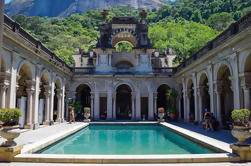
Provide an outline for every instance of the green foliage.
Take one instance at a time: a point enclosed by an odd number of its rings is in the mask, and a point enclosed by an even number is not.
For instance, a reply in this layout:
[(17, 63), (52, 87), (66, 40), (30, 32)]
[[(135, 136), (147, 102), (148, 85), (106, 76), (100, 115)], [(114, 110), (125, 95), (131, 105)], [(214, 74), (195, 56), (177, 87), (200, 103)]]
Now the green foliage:
[[(153, 46), (157, 48), (158, 51), (163, 52), (170, 46), (172, 47), (177, 55), (177, 57), (175, 61), (176, 65), (188, 58), (191, 54), (195, 52), (205, 45), (209, 41), (216, 37), (219, 33), (230, 25), (234, 21), (236, 21), (247, 13), (251, 11), (251, 0), (219, 0), (215, 1), (209, 0), (178, 0), (174, 1), (168, 0), (161, 0), (166, 3), (159, 9), (148, 10), (147, 22), (150, 25), (149, 30), (149, 37)], [(97, 42), (99, 35), (99, 27), (102, 23), (101, 10), (88, 10), (84, 15), (75, 14), (65, 18), (30, 17), (22, 15), (14, 15), (13, 19), (22, 25), (21, 26), (33, 36), (40, 41), (68, 64), (74, 67), (74, 62), (72, 56), (74, 52), (75, 48), (80, 48), (86, 52), (87, 52), (94, 48)], [(142, 9), (135, 9), (129, 6), (124, 6), (122, 7), (118, 7), (108, 8), (109, 12), (108, 19), (109, 22), (115, 16), (132, 16), (139, 20), (139, 13)], [(119, 51), (124, 49), (130, 51), (131, 48), (123, 44), (116, 49)]]
[(119, 43), (115, 46), (116, 50), (116, 52), (120, 52), (124, 50), (128, 52), (132, 52), (132, 47), (133, 49), (132, 45), (127, 42), (122, 42), (120, 43)]
[(75, 112), (80, 111), (78, 110), (82, 110), (82, 106), (78, 100), (77, 102), (71, 103), (70, 106), (73, 107)]
[(0, 122), (1, 120), (4, 124), (2, 125), (7, 126), (11, 126), (16, 125), (20, 116), (22, 116), (22, 114), (21, 110), (17, 108), (15, 109), (3, 108), (5, 109), (0, 109)]
[(247, 122), (250, 115), (250, 110), (246, 109), (241, 109), (239, 110), (233, 110), (231, 114), (232, 119), (238, 123), (241, 124), (245, 124)]

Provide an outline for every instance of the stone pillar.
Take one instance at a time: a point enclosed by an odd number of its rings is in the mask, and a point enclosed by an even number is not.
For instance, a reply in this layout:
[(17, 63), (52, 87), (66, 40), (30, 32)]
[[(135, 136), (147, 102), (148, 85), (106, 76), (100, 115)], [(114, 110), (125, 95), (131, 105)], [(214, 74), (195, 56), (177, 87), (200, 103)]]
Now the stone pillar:
[(61, 106), (61, 122), (63, 123), (65, 119), (64, 120), (65, 108), (65, 86), (64, 84), (62, 90), (62, 94), (61, 101), (62, 99), (61, 103), (62, 101)]
[(200, 123), (203, 119), (202, 110), (202, 95), (203, 95), (202, 91), (203, 91), (202, 87), (199, 86), (197, 89), (198, 101), (198, 120)]
[[(155, 116), (159, 116), (158, 115), (157, 110), (158, 109), (157, 106), (157, 94), (159, 93), (155, 92), (154, 92), (153, 96), (154, 94), (154, 112)], [(158, 117), (154, 117), (156, 118)]]
[(94, 120), (99, 120), (100, 118), (100, 102), (99, 104), (100, 100), (100, 95), (98, 91), (95, 91), (94, 96), (94, 104), (95, 102), (94, 109)]
[(66, 121), (69, 121), (69, 92), (70, 94), (69, 90), (66, 90), (65, 96), (66, 110), (66, 116), (65, 114)]
[(190, 116), (190, 102), (191, 92), (189, 91), (187, 91), (186, 98), (187, 110), (186, 108), (185, 118), (184, 118), (186, 122), (189, 122), (190, 118), (189, 114)]
[[(51, 85), (51, 89), (50, 104), (50, 118), (49, 116), (50, 120), (49, 118), (51, 124), (55, 123), (54, 122), (53, 117), (54, 106), (54, 102), (55, 88), (55, 81), (53, 78)], [(54, 72), (52, 75), (52, 78), (56, 77), (55, 76)]]
[(4, 82), (0, 83), (0, 100), (1, 98), (0, 104), (0, 108), (6, 108), (6, 93), (8, 86), (9, 88), (9, 83), (6, 79)]
[(181, 102), (182, 94), (181, 91), (178, 97), (178, 107), (179, 115), (178, 119), (181, 119), (181, 108), (182, 110), (181, 106)]
[(213, 90), (214, 92), (213, 85), (213, 76), (212, 65), (210, 65), (207, 67), (208, 79), (209, 90), (210, 100), (210, 111), (212, 114), (213, 112), (215, 116), (216, 114), (216, 113), (214, 109), (214, 94)]
[(136, 120), (141, 120), (141, 98), (139, 90), (137, 93), (136, 91), (136, 112), (135, 110), (136, 114)]
[(32, 115), (33, 126), (34, 124), (33, 129), (35, 129), (39, 128), (39, 120), (38, 122), (39, 117), (38, 119), (39, 113), (38, 114), (39, 110), (38, 112), (39, 108), (39, 102), (40, 86), (40, 79), (39, 77), (41, 69), (41, 66), (36, 66), (36, 70), (35, 85), (35, 89), (33, 101), (33, 115), (32, 113), (33, 117)]
[(94, 95), (95, 94), (91, 93), (91, 118), (93, 121), (94, 117)]
[(107, 91), (107, 120), (112, 120), (112, 109), (113, 111), (112, 106), (112, 91)]
[(113, 93), (113, 120), (116, 120), (116, 93), (117, 92)]
[(49, 125), (50, 121), (50, 117), (49, 119), (50, 113), (50, 102), (51, 88), (49, 85), (46, 85), (44, 86), (45, 90), (44, 94), (45, 96), (45, 113), (44, 120), (43, 124), (45, 125)]
[(233, 69), (233, 75), (231, 79), (230, 77), (230, 79), (232, 83), (233, 90), (234, 104), (234, 109), (240, 109), (240, 86), (238, 66), (238, 57), (236, 53), (234, 53), (234, 54), (230, 56), (230, 61), (232, 65)]
[(148, 120), (154, 120), (154, 115), (153, 100), (153, 92), (149, 92), (148, 99)]
[(27, 108), (26, 121), (26, 125), (23, 127), (26, 129), (33, 129), (32, 119), (33, 115), (32, 117), (33, 110), (32, 112), (33, 106), (33, 95), (35, 91), (35, 89), (33, 85), (33, 81), (29, 80), (27, 81), (26, 81), (28, 85), (28, 88), (26, 89), (27, 95)]
[(251, 99), (250, 92), (250, 88), (246, 87), (243, 88), (244, 96), (244, 107), (247, 109), (251, 110)]
[(62, 113), (62, 95), (63, 97), (62, 93), (62, 89), (58, 89), (56, 90), (57, 92), (56, 96), (57, 94), (57, 101), (58, 99), (57, 106), (57, 117), (56, 122), (57, 122), (61, 123), (62, 119), (61, 120), (62, 115), (61, 117)]
[(0, 70), (1, 68), (1, 56), (3, 56), (3, 28), (4, 24), (3, 26), (4, 22), (4, 0), (0, 0)]
[(131, 98), (132, 102), (131, 100), (132, 104), (132, 120), (136, 120), (136, 115), (135, 102), (135, 92), (132, 92), (131, 94)]
[(194, 110), (195, 114), (194, 117), (195, 115), (195, 121), (199, 121), (199, 117), (198, 113), (199, 115), (198, 107), (198, 103), (197, 88), (197, 82), (196, 75), (197, 74), (193, 73), (193, 84), (194, 96), (193, 95), (194, 99), (195, 112)]
[(215, 83), (215, 87), (216, 101), (216, 107), (217, 113), (215, 114), (216, 118), (220, 124), (221, 126), (221, 99), (222, 87), (222, 83), (218, 81)]
[(187, 101), (186, 97), (187, 99), (186, 95), (187, 97), (186, 92), (187, 94), (186, 88), (187, 90), (185, 82), (185, 78), (182, 78), (182, 82), (183, 92), (183, 105), (184, 109), (183, 107), (184, 115), (184, 121), (186, 121), (186, 116), (188, 115), (186, 115), (188, 110), (187, 109)]

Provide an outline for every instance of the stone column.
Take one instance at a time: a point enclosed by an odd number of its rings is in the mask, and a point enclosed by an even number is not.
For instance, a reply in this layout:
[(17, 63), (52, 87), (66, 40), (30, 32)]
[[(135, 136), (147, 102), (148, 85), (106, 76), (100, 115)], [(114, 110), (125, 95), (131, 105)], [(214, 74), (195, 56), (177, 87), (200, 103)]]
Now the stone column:
[(188, 90), (186, 96), (186, 101), (187, 107), (185, 115), (185, 121), (188, 122), (189, 122), (190, 118), (190, 102), (191, 94), (191, 90)]
[(202, 87), (198, 86), (197, 90), (198, 100), (198, 120), (200, 123), (203, 119), (203, 118), (202, 115), (203, 117), (202, 112), (202, 95), (203, 95), (202, 91), (203, 91)]
[(210, 102), (210, 111), (212, 114), (213, 112), (215, 116), (216, 113), (214, 109), (214, 95), (213, 90), (214, 92), (213, 85), (213, 76), (212, 65), (210, 65), (207, 67), (208, 77), (208, 84), (209, 88)]
[(179, 115), (178, 119), (181, 119), (181, 108), (182, 110), (181, 106), (181, 102), (182, 94), (183, 93), (179, 92), (180, 93), (178, 97), (178, 105)]
[(0, 70), (1, 68), (1, 56), (3, 56), (3, 28), (4, 24), (3, 26), (4, 22), (4, 0), (0, 0)]
[(41, 69), (41, 68), (40, 64), (39, 66), (36, 66), (36, 70), (35, 83), (34, 82), (35, 86), (35, 90), (33, 98), (33, 119), (32, 117), (33, 121), (33, 129), (35, 129), (39, 128), (39, 123), (38, 119), (40, 118), (38, 118), (39, 114), (39, 102), (40, 86), (40, 79), (39, 77)]
[(216, 101), (216, 107), (217, 113), (215, 114), (216, 118), (220, 124), (221, 126), (221, 100), (222, 86), (222, 82), (218, 81), (215, 83), (215, 87)]
[(91, 93), (91, 118), (93, 121), (94, 117), (94, 95), (95, 94)]
[(33, 81), (29, 80), (27, 81), (26, 81), (28, 85), (28, 88), (26, 89), (27, 95), (27, 106), (26, 121), (26, 125), (23, 127), (26, 129), (33, 129), (32, 119), (33, 115), (32, 117), (33, 110), (32, 112), (33, 106), (33, 95), (35, 91), (34, 84), (33, 86)]
[(136, 92), (136, 112), (135, 110), (136, 114), (136, 120), (141, 120), (141, 99), (140, 92)]
[(65, 119), (64, 120), (65, 108), (65, 85), (63, 85), (62, 92), (61, 103), (62, 101), (61, 106), (61, 122), (63, 123)]
[(61, 123), (62, 119), (61, 120), (62, 110), (62, 89), (58, 89), (56, 90), (57, 92), (56, 96), (57, 94), (57, 101), (58, 99), (57, 106), (57, 117), (56, 122), (57, 122)]
[(244, 107), (247, 109), (251, 110), (251, 99), (250, 92), (250, 88), (246, 87), (243, 87), (244, 97)]
[(184, 121), (186, 121), (186, 118), (187, 114), (186, 116), (187, 112), (187, 102), (186, 97), (187, 99), (186, 95), (187, 97), (186, 92), (187, 94), (186, 88), (187, 90), (185, 82), (185, 78), (182, 78), (182, 82), (183, 92), (183, 105), (184, 109), (183, 107), (184, 115)]
[(4, 82), (0, 83), (0, 100), (1, 98), (0, 104), (0, 108), (6, 108), (6, 93), (8, 86), (9, 88), (9, 83), (6, 79)]
[(116, 92), (114, 92), (113, 95), (113, 120), (116, 120)]
[(112, 109), (113, 111), (112, 106), (112, 91), (107, 91), (107, 120), (112, 120)]
[(94, 110), (94, 120), (99, 120), (100, 118), (100, 95), (98, 91), (95, 91), (94, 96), (94, 103), (95, 101)]
[(193, 84), (194, 96), (193, 95), (194, 99), (195, 112), (194, 110), (195, 114), (194, 117), (195, 115), (195, 121), (199, 121), (199, 118), (198, 113), (199, 115), (198, 108), (198, 103), (197, 88), (197, 82), (196, 75), (197, 74), (193, 73)]
[(154, 119), (154, 115), (153, 102), (153, 92), (149, 92), (148, 99), (148, 120), (153, 120)]
[(69, 90), (66, 90), (65, 97), (66, 109), (66, 113), (65, 118), (66, 116), (66, 121), (69, 121), (69, 92), (70, 94)]
[(49, 119), (50, 113), (50, 102), (51, 88), (49, 85), (46, 85), (44, 86), (45, 90), (44, 94), (45, 96), (45, 113), (44, 120), (43, 124), (45, 125), (49, 125), (50, 121), (50, 117)]
[[(55, 81), (54, 78), (51, 83), (51, 89), (50, 104), (50, 118), (49, 116), (50, 120), (49, 118), (51, 124), (55, 123), (54, 122), (53, 116), (54, 110), (54, 102), (55, 88)], [(53, 73), (52, 76), (53, 79), (55, 76), (55, 73)]]
[[(155, 115), (158, 116), (157, 109), (158, 109), (157, 106), (157, 94), (159, 93), (155, 92), (154, 92), (153, 96), (154, 94), (154, 111)], [(155, 119), (156, 118), (158, 117), (155, 117)]]
[(136, 115), (135, 102), (135, 92), (132, 92), (131, 94), (131, 98), (132, 102), (131, 100), (132, 104), (132, 120), (136, 120)]

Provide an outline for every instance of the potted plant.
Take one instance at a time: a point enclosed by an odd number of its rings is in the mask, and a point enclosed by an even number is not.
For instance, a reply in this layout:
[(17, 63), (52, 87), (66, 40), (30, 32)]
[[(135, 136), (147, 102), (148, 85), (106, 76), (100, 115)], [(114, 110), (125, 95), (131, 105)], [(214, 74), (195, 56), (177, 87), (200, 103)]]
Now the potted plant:
[(172, 121), (173, 120), (176, 118), (176, 102), (177, 94), (175, 89), (173, 88), (172, 88), (168, 90), (167, 94), (167, 98), (170, 104), (170, 106), (167, 111), (169, 112), (169, 115)]
[(90, 107), (84, 107), (84, 116), (85, 118), (84, 122), (90, 122), (90, 118), (89, 120), (90, 116)]
[(238, 139), (238, 142), (234, 145), (242, 146), (249, 145), (246, 142), (246, 138), (247, 140), (250, 136), (251, 138), (251, 133), (249, 131), (248, 119), (250, 115), (250, 110), (246, 109), (242, 109), (238, 110), (233, 110), (231, 114), (232, 119), (234, 120), (233, 126), (232, 133), (233, 136)]
[(162, 107), (158, 108), (158, 117), (159, 117), (158, 121), (160, 122), (164, 122), (163, 116), (164, 117), (165, 116), (164, 109), (165, 108)]
[(19, 118), (22, 114), (20, 110), (21, 109), (13, 109), (3, 108), (5, 109), (0, 109), (0, 120), (3, 124), (2, 128), (0, 131), (0, 136), (8, 140), (1, 145), (5, 147), (15, 146), (16, 144), (14, 141), (14, 139), (18, 137), (20, 134), (20, 132), (14, 131), (12, 130), (19, 128), (18, 121)]

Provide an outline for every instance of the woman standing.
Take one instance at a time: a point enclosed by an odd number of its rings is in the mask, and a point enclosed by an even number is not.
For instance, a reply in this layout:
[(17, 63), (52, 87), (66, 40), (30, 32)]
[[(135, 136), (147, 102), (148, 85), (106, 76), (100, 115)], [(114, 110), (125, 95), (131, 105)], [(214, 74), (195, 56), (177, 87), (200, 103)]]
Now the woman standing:
[(71, 125), (72, 121), (75, 122), (75, 118), (74, 107), (71, 107), (70, 116), (70, 122), (69, 122)]

